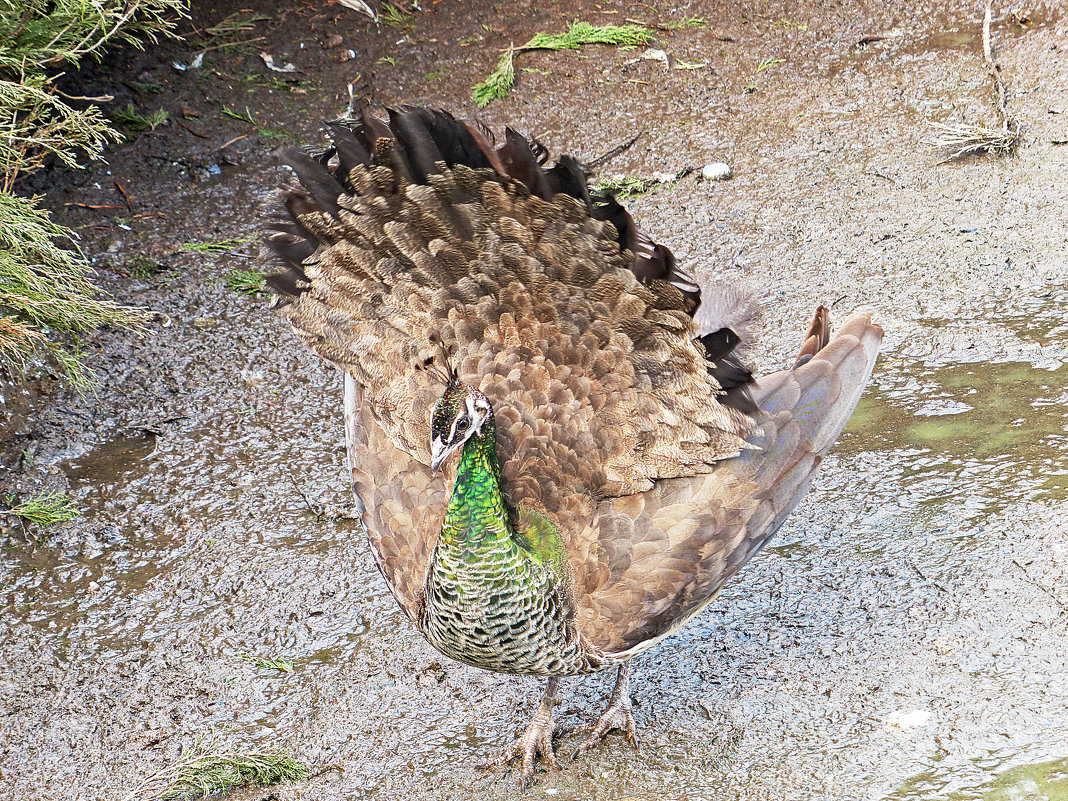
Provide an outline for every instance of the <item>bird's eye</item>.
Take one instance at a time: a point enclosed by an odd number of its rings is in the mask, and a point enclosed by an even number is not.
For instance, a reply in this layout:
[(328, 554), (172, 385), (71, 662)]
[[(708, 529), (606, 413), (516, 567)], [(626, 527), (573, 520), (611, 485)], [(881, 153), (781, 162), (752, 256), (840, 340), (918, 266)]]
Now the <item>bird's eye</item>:
[(457, 431), (464, 431), (468, 428), (469, 422), (468, 418), (464, 417), (457, 420)]

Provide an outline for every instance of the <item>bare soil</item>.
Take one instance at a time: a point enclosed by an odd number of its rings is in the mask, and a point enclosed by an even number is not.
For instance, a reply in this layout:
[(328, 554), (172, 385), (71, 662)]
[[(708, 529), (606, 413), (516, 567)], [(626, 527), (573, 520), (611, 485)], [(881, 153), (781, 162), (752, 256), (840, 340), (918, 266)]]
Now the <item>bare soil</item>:
[[(28, 385), (5, 384), (0, 426), (4, 494), (53, 486), (70, 493), (84, 512), (77, 521), (41, 532), (12, 525), (0, 532), (0, 798), (56, 800), (117, 799), (199, 737), (247, 748), (282, 747), (312, 767), (307, 783), (239, 793), (241, 799), (951, 799), (1068, 798), (1068, 290), (1068, 145), (1068, 60), (1068, 20), (1057, 2), (995, 9), (994, 41), (1024, 138), (1016, 158), (975, 156), (943, 164), (924, 142), (927, 120), (996, 124), (994, 97), (980, 50), (981, 9), (948, 2), (720, 2), (509, 5), (433, 0), (398, 27), (380, 26), (338, 4), (262, 5), (247, 44), (209, 50), (200, 69), (187, 69), (205, 29), (248, 4), (198, 4), (185, 41), (115, 55), (73, 79), (81, 95), (108, 92), (145, 110), (166, 108), (171, 122), (126, 144), (89, 172), (45, 172), (27, 186), (80, 232), (109, 292), (158, 313), (145, 333), (103, 332), (85, 346), (102, 386), (94, 397), (73, 397), (42, 368)], [(639, 220), (700, 277), (747, 281), (764, 298), (765, 320), (754, 358), (763, 370), (785, 362), (816, 304), (875, 309), (888, 334), (872, 389), (808, 497), (777, 538), (698, 620), (637, 662), (634, 698), (643, 745), (636, 755), (620, 736), (520, 795), (514, 770), (476, 770), (533, 711), (539, 684), (462, 667), (435, 653), (405, 621), (373, 566), (345, 482), (340, 379), (305, 351), (260, 297), (240, 296), (224, 284), (231, 272), (265, 266), (253, 241), (273, 212), (279, 147), (321, 140), (320, 123), (345, 111), (349, 87), (377, 104), (428, 103), (474, 117), (469, 89), (493, 69), (501, 48), (577, 19), (622, 24), (627, 17), (666, 26), (690, 16), (708, 24), (656, 33), (670, 65), (611, 47), (520, 56), (516, 90), (477, 115), (497, 132), (507, 124), (588, 160), (644, 130), (639, 143), (604, 167), (604, 174), (643, 177), (724, 160), (735, 172), (730, 182), (683, 181), (631, 203)], [(609, 693), (609, 677), (566, 680), (557, 719), (566, 729), (593, 720)], [(292, 660), (292, 673), (257, 669), (244, 655)], [(197, 253), (184, 244), (246, 239), (224, 254)], [(301, 71), (270, 72), (260, 51)], [(578, 740), (569, 734), (557, 746), (567, 756)]]

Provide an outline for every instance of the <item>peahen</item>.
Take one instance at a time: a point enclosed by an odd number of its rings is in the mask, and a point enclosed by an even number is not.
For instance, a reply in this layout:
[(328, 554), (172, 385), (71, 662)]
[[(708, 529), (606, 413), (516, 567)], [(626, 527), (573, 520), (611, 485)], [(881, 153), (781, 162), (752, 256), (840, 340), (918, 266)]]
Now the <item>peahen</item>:
[(405, 107), (382, 121), (365, 110), (359, 119), (331, 123), (332, 147), (317, 154), (294, 150), (287, 160), (300, 183), (285, 190), (286, 217), (268, 242), (287, 268), (269, 279), (287, 319), (315, 351), (345, 373), (344, 416), (351, 477), (377, 564), (401, 608), (433, 646), (453, 659), (488, 670), (548, 677), (544, 697), (528, 729), (496, 761), (522, 760), (521, 784), (529, 784), (538, 755), (554, 767), (552, 710), (559, 677), (618, 668), (610, 705), (580, 747), (582, 753), (617, 727), (637, 744), (629, 692), (630, 660), (682, 626), (766, 543), (805, 494), (818, 467), (850, 416), (873, 368), (883, 332), (866, 314), (854, 314), (832, 339), (827, 309), (819, 308), (793, 367), (756, 380), (737, 355), (757, 308), (746, 292), (724, 283), (703, 289), (677, 267), (669, 249), (650, 240), (612, 197), (590, 192), (582, 164), (565, 155), (549, 168), (544, 148), (509, 129), (499, 149), (488, 132), (439, 111)]

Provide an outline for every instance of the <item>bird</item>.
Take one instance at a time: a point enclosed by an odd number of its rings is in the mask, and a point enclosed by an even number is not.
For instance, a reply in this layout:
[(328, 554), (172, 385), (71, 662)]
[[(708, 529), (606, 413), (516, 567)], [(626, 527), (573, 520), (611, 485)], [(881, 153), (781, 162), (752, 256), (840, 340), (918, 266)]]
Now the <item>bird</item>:
[(554, 709), (560, 678), (614, 669), (617, 675), (607, 708), (574, 753), (581, 756), (617, 728), (638, 747), (630, 685), (632, 662), (706, 608), (729, 580), (765, 545), (799, 503), (858, 402), (878, 355), (884, 330), (865, 312), (855, 312), (833, 333), (828, 308), (817, 308), (792, 365), (759, 378), (745, 365), (760, 310), (750, 291), (727, 278), (701, 284), (678, 265), (670, 249), (647, 235), (612, 194), (591, 189), (586, 165), (507, 128), (501, 141), (487, 128), (436, 109), (402, 105), (381, 117), (369, 108), (326, 125), (329, 146), (287, 151), (288, 176), (267, 243), (280, 270), (267, 278), (281, 313), (312, 350), (344, 374), (343, 411), (348, 463), (358, 508), (377, 566), (405, 616), (435, 649), (458, 662), (491, 671), (545, 678), (545, 689), (530, 724), (490, 764), (520, 763), (519, 786), (530, 786), (539, 760), (556, 769)]

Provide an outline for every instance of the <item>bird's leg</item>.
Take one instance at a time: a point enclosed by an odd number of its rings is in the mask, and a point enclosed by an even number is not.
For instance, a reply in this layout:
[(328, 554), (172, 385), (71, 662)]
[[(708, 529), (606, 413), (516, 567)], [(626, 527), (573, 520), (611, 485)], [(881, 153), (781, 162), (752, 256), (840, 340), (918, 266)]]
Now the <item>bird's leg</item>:
[(623, 731), (631, 745), (638, 748), (638, 741), (629, 691), (629, 681), (632, 663), (628, 662), (619, 665), (616, 681), (608, 707), (575, 752), (575, 757), (585, 753), (599, 743), (610, 730), (619, 729)]
[(556, 703), (555, 695), (559, 679), (555, 676), (548, 679), (543, 699), (532, 720), (523, 733), (506, 748), (489, 766), (499, 766), (519, 757), (522, 761), (522, 766), (519, 783), (522, 790), (529, 786), (533, 778), (535, 760), (540, 755), (551, 769), (560, 767), (553, 750), (553, 736), (555, 729), (552, 714), (552, 710)]

